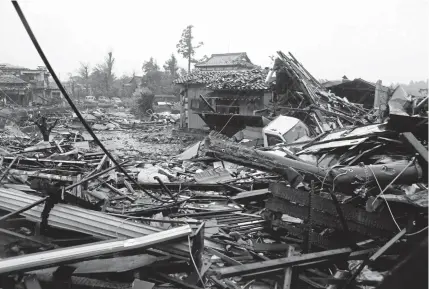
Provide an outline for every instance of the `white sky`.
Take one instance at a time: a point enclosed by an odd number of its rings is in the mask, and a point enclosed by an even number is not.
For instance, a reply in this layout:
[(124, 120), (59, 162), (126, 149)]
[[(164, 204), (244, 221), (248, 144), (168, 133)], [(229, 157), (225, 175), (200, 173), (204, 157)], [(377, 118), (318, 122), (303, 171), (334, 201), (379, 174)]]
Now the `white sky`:
[[(203, 41), (205, 45), (197, 51), (197, 58), (214, 53), (247, 52), (253, 63), (265, 66), (272, 64), (269, 57), (279, 50), (292, 52), (317, 79), (339, 79), (346, 74), (350, 79), (360, 77), (370, 81), (382, 79), (383, 83), (400, 82), (407, 83), (411, 80), (424, 80), (428, 78), (429, 54), (428, 40), (429, 34), (428, 0), (369, 0), (349, 1), (345, 0), (279, 1), (243, 1), (239, 0), (193, 1), (184, 0), (178, 1), (157, 0), (149, 1), (55, 0), (27, 0), (19, 2), (42, 48), (61, 79), (66, 79), (69, 72), (76, 73), (80, 61), (88, 62), (93, 65), (101, 61), (111, 48), (116, 59), (116, 74), (141, 74), (142, 62), (153, 56), (161, 66), (173, 52), (177, 55), (176, 44), (179, 40), (183, 29), (190, 24), (194, 25), (195, 42)], [(31, 68), (43, 64), (25, 31), (11, 3), (6, 0), (0, 0), (0, 64), (4, 62)], [(179, 64), (186, 69), (186, 61), (179, 57)]]

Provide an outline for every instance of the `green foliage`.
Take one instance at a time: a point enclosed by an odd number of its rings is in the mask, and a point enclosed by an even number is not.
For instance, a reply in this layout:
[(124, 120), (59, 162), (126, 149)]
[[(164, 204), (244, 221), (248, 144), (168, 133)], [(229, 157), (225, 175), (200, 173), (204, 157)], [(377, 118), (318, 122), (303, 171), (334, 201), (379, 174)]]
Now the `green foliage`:
[(203, 42), (199, 42), (197, 46), (193, 46), (193, 42), (194, 36), (193, 38), (192, 31), (193, 25), (189, 25), (183, 30), (181, 38), (176, 46), (177, 50), (178, 53), (184, 57), (182, 58), (188, 59), (188, 74), (190, 71), (190, 65), (192, 62), (196, 62), (198, 61), (194, 58), (195, 52), (196, 54), (196, 49), (200, 48), (203, 44)]
[(163, 67), (164, 67), (165, 72), (170, 73), (170, 75), (174, 78), (176, 77), (178, 69), (179, 69), (178, 64), (176, 57), (175, 57), (173, 53), (170, 58), (165, 63)]
[(143, 72), (144, 74), (142, 79), (141, 86), (150, 90), (156, 95), (161, 94), (172, 94), (177, 95), (179, 88), (174, 85), (173, 86), (173, 82), (175, 77), (171, 72), (172, 71), (178, 70), (178, 67), (171, 62), (171, 71), (160, 71), (158, 66), (155, 60), (151, 57), (149, 61), (145, 61), (143, 65)]
[(155, 94), (149, 89), (147, 88), (142, 88), (140, 93), (140, 97), (137, 100), (138, 108), (139, 112), (144, 114), (148, 114), (150, 110), (153, 110), (153, 102)]
[(105, 59), (103, 63), (96, 65), (96, 66), (90, 76), (91, 87), (93, 88), (94, 94), (99, 95), (105, 95), (110, 97), (114, 97), (118, 93), (117, 89), (113, 89), (113, 82), (116, 78), (115, 74), (113, 73), (113, 69), (115, 61), (112, 52), (109, 52)]
[(90, 83), (89, 78), (90, 80), (90, 67), (88, 63), (80, 63), (80, 67), (78, 71), (78, 74), (82, 81), (83, 86), (84, 84), (86, 94), (88, 95), (89, 93)]
[(153, 57), (150, 57), (149, 61), (145, 61), (143, 64), (142, 69), (144, 73), (147, 73), (153, 71), (159, 71), (159, 67), (156, 61)]

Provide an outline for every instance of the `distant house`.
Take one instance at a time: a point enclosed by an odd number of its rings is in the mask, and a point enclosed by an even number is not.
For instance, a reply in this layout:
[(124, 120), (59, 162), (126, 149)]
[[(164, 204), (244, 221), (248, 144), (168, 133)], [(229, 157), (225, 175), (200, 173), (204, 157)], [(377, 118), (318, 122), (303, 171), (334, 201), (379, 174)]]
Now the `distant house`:
[[(179, 78), (174, 82), (181, 86), (187, 97), (185, 101), (187, 116), (186, 123), (188, 128), (199, 129), (206, 126), (205, 122), (200, 116), (201, 113), (207, 114), (228, 115), (235, 114), (251, 116), (257, 111), (266, 107), (271, 99), (272, 95), (270, 88), (265, 82), (269, 70), (259, 69), (252, 69), (250, 70), (210, 71), (201, 71), (197, 70), (188, 75)], [(200, 97), (201, 94), (204, 97), (215, 111), (214, 113)]]
[(48, 103), (52, 100), (51, 99), (56, 97), (61, 96), (59, 88), (53, 83), (49, 81), (50, 74), (46, 68), (47, 67), (40, 66), (35, 69), (30, 69), (22, 67), (4, 63), (0, 65), (0, 72), (4, 75), (15, 76), (15, 82), (17, 77), (23, 82), (22, 85), (28, 87), (29, 91), (29, 96), (20, 104), (24, 105), (28, 105), (29, 102)]
[(213, 71), (220, 70), (218, 71), (227, 70), (246, 70), (256, 68), (256, 67), (250, 60), (245, 52), (238, 53), (232, 53), (216, 54), (212, 54), (211, 57), (204, 61), (196, 64), (195, 68), (201, 71)]
[(172, 103), (177, 101), (177, 97), (174, 95), (155, 95), (154, 98), (154, 102), (158, 103), (159, 102), (167, 102)]
[(0, 98), (3, 103), (9, 103), (23, 105), (28, 105), (31, 97), (30, 90), (30, 86), (28, 83), (16, 76), (11, 74), (0, 74)]
[[(234, 114), (239, 115), (253, 115), (255, 111), (265, 108), (268, 104), (272, 97), (270, 87), (264, 82), (268, 74), (268, 70), (261, 69), (252, 63), (245, 52), (235, 53), (212, 54), (210, 58), (195, 65), (195, 70), (189, 74), (176, 79), (174, 83), (181, 86), (183, 95), (185, 96), (185, 104), (186, 124), (188, 128), (193, 128), (197, 129), (205, 127), (207, 123), (200, 117), (201, 113), (207, 114), (226, 115)], [(211, 106), (215, 111), (214, 113), (200, 97), (200, 95), (204, 96)]]
[[(376, 83), (371, 82), (364, 80), (360, 78), (355, 78), (357, 79), (344, 81), (344, 79), (339, 83), (327, 86), (326, 83), (322, 84), (324, 86), (336, 95), (341, 97), (345, 97), (351, 102), (355, 103), (362, 104), (364, 108), (373, 108), (374, 104), (374, 100), (376, 93)], [(380, 86), (384, 93), (388, 93), (389, 88), (384, 86)]]

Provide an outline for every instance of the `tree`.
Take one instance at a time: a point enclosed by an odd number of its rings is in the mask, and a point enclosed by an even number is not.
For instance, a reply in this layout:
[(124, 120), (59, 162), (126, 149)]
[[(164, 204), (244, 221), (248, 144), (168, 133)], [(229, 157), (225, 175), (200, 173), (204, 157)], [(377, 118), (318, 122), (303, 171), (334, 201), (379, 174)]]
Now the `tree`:
[(75, 94), (75, 80), (72, 74), (70, 72), (68, 75), (69, 79), (70, 87), (71, 85), (70, 90), (71, 90), (70, 93), (73, 98)]
[(164, 70), (169, 73), (174, 78), (172, 79), (176, 78), (177, 72), (179, 68), (178, 65), (176, 57), (175, 57), (173, 53), (170, 58), (170, 59), (167, 60), (164, 65)]
[(187, 72), (184, 68), (180, 67), (179, 70), (178, 74), (183, 77), (184, 76), (188, 73)]
[(111, 91), (113, 83), (116, 77), (115, 76), (113, 72), (113, 68), (115, 60), (114, 56), (113, 58), (113, 53), (110, 51), (106, 57), (103, 63), (97, 65), (93, 72), (94, 76), (97, 76), (98, 80), (102, 79), (103, 84), (102, 87), (103, 87), (102, 91), (106, 94), (112, 96), (112, 91)]
[(43, 140), (49, 142), (49, 137), (52, 130), (56, 125), (58, 121), (58, 119), (55, 119), (55, 121), (50, 123), (49, 124), (45, 115), (40, 115), (40, 111), (35, 117), (33, 120), (33, 123), (37, 125), (43, 137)]
[(156, 61), (153, 57), (150, 57), (149, 61), (145, 61), (143, 64), (142, 69), (144, 73), (147, 73), (151, 71), (159, 71), (159, 67)]
[(154, 94), (151, 90), (143, 87), (140, 93), (140, 97), (137, 102), (138, 102), (138, 107), (140, 111), (141, 112), (146, 114), (147, 113), (151, 110), (153, 110), (153, 106)]
[(82, 63), (81, 61), (80, 65), (80, 69), (79, 67), (78, 73), (83, 82), (86, 92), (87, 96), (89, 93), (89, 82), (90, 72), (90, 68), (88, 63)]
[(199, 42), (197, 46), (193, 46), (192, 42), (193, 40), (192, 31), (193, 25), (189, 25), (183, 30), (181, 38), (176, 46), (177, 50), (177, 52), (183, 56), (183, 58), (187, 59), (188, 61), (188, 73), (190, 73), (190, 70), (191, 62), (195, 62), (197, 61), (193, 58), (196, 52), (196, 49), (202, 46), (204, 42)]

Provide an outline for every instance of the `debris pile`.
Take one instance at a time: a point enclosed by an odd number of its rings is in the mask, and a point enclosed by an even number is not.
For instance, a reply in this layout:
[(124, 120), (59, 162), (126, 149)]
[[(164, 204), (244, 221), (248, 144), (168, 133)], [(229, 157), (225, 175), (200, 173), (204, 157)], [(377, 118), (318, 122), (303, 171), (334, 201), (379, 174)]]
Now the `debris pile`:
[[(275, 67), (277, 96), (284, 99), (281, 109), (295, 123), (289, 127), (292, 134), (272, 146), (267, 140), (262, 147), (237, 143), (227, 136), (212, 132), (194, 144), (196, 138), (173, 129), (178, 117), (171, 113), (153, 113), (149, 121), (136, 120), (125, 111), (93, 110), (82, 113), (108, 150), (113, 152), (118, 165), (97, 147), (73, 115), (50, 115), (44, 121), (56, 124), (47, 138), (23, 133), (24, 127), (7, 125), (1, 133), (0, 198), (0, 243), (0, 287), (5, 288), (56, 288), (63, 286), (70, 288), (241, 288), (392, 288), (395, 272), (421, 280), (427, 279), (427, 261), (427, 255), (428, 156), (427, 125), (427, 106), (407, 100), (400, 90), (391, 100), (388, 118), (380, 119), (361, 107), (327, 92), (294, 57), (280, 53)], [(252, 71), (242, 72), (255, 75), (253, 84), (241, 82), (239, 75), (216, 72), (220, 87), (227, 89), (230, 82), (239, 86), (256, 85), (271, 77)], [(284, 81), (288, 82), (288, 92), (281, 91)], [(25, 130), (31, 125), (32, 121), (24, 121)], [(268, 138), (264, 130), (261, 137)]]

